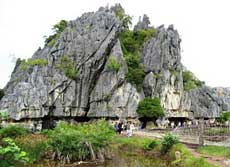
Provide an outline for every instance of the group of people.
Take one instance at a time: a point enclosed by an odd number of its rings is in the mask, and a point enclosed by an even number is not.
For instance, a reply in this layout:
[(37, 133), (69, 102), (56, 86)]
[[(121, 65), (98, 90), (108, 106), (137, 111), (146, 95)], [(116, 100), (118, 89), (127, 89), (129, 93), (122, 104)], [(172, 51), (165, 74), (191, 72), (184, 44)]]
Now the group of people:
[(134, 124), (130, 121), (131, 122), (124, 123), (120, 121), (119, 122), (115, 122), (114, 127), (114, 128), (116, 132), (116, 133), (121, 134), (121, 133), (124, 129), (126, 131), (126, 135), (129, 137), (131, 137), (133, 135), (133, 131), (135, 128)]

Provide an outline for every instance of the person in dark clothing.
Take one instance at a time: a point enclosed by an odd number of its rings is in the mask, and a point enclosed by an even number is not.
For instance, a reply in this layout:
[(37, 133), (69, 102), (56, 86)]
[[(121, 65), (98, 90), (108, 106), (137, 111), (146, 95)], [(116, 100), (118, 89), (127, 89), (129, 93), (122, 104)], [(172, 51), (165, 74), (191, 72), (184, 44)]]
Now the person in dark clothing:
[(116, 133), (118, 133), (118, 128), (119, 130), (118, 126), (118, 122), (115, 122), (114, 127)]
[(118, 133), (121, 134), (122, 128), (122, 122), (119, 122), (118, 125)]

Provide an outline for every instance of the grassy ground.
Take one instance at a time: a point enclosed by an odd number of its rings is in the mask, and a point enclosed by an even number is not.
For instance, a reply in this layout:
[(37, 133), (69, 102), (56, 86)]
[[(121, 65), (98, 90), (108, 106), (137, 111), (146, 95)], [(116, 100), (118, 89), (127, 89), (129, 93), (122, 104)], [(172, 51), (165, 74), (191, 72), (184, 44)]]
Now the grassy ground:
[(200, 147), (198, 150), (198, 152), (209, 155), (214, 156), (229, 157), (230, 157), (230, 147), (218, 146), (202, 146), (204, 147)]
[[(189, 151), (184, 145), (179, 143), (173, 146), (168, 153), (164, 154), (160, 154), (161, 145), (161, 141), (158, 140), (156, 141), (157, 145), (151, 150), (147, 150), (145, 149), (147, 145), (153, 141), (152, 139), (140, 137), (133, 137), (129, 138), (120, 136), (118, 136), (114, 139), (113, 143), (117, 146), (118, 146), (122, 149), (126, 149), (126, 151), (133, 151), (138, 152), (139, 155), (141, 151), (144, 155), (146, 152), (148, 156), (157, 156), (164, 159), (164, 160), (169, 162), (169, 166), (172, 167), (215, 167), (215, 165), (210, 164), (206, 162), (203, 158), (199, 158), (193, 157), (191, 153)], [(175, 154), (176, 152), (180, 152), (180, 158), (176, 158)]]

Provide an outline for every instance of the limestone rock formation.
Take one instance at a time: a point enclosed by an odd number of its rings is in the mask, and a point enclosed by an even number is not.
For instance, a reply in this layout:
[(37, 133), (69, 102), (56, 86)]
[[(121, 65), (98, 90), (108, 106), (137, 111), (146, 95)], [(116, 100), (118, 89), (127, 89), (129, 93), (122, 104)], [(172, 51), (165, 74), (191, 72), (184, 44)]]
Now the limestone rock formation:
[[(28, 119), (33, 119), (41, 121), (49, 118), (62, 119), (60, 118), (91, 117), (106, 117), (115, 118), (138, 117), (136, 111), (139, 101), (146, 97), (159, 97), (166, 113), (166, 117), (182, 117), (189, 118), (202, 116), (209, 117), (217, 117), (223, 111), (230, 110), (230, 90), (226, 88), (210, 88), (206, 86), (195, 88), (189, 91), (184, 91), (183, 78), (183, 65), (181, 64), (180, 45), (181, 40), (178, 33), (171, 24), (167, 29), (162, 26), (155, 29), (155, 35), (146, 41), (141, 48), (141, 63), (145, 72), (145, 76), (141, 90), (137, 90), (125, 77), (128, 72), (128, 68), (119, 38), (119, 34), (122, 30), (122, 23), (115, 11), (116, 7), (110, 8), (101, 8), (96, 12), (86, 13), (75, 20), (68, 22), (68, 25), (60, 35), (52, 47), (45, 45), (45, 47), (36, 51), (32, 57), (32, 60), (41, 59), (47, 60), (47, 65), (43, 66), (35, 65), (31, 66), (25, 71), (21, 70), (22, 62), (18, 61), (12, 73), (10, 80), (4, 89), (5, 95), (0, 102), (0, 109), (7, 111), (11, 119), (18, 121)], [(66, 54), (73, 63), (75, 68), (78, 72), (75, 79), (69, 78), (58, 66)], [(146, 15), (138, 23), (133, 30), (137, 32), (142, 29), (148, 30), (150, 27), (148, 18)], [(113, 58), (120, 66), (118, 70), (112, 70), (108, 68), (110, 58)]]

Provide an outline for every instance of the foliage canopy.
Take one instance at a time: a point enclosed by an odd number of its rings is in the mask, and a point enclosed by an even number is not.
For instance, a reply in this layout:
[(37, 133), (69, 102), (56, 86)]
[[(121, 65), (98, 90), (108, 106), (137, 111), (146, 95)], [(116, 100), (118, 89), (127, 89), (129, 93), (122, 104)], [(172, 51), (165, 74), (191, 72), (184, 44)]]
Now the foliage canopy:
[(197, 79), (192, 72), (188, 71), (183, 71), (183, 82), (184, 90), (186, 91), (190, 91), (190, 90), (198, 87), (202, 87), (205, 83)]
[(149, 97), (145, 98), (144, 100), (140, 101), (137, 109), (137, 113), (142, 117), (144, 117), (156, 120), (157, 119), (164, 116), (164, 111), (160, 103), (160, 102), (159, 98), (155, 97), (153, 99)]

